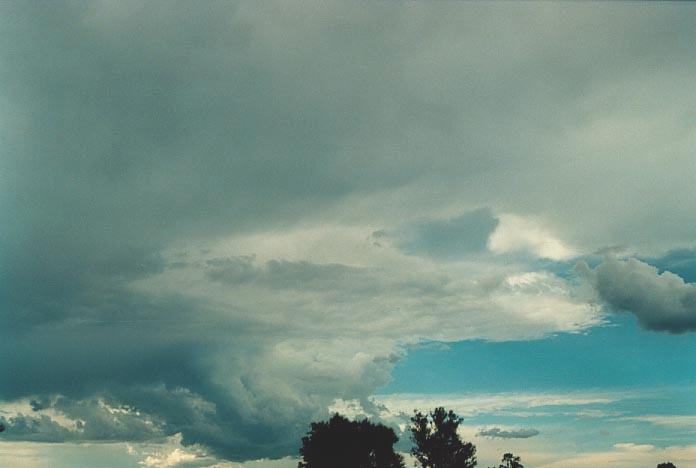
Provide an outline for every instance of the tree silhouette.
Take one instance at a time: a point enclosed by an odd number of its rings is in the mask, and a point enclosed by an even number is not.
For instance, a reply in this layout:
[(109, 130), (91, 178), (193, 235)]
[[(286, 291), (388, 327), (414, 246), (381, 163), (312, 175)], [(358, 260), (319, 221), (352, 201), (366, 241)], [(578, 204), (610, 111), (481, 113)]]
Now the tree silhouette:
[(457, 428), (463, 420), (451, 410), (447, 412), (444, 408), (438, 407), (426, 415), (416, 411), (411, 420), (411, 438), (415, 445), (410, 452), (417, 460), (423, 468), (473, 468), (477, 463), (475, 455), (476, 449), (474, 445), (468, 442), (463, 442), (457, 434)]
[(399, 440), (392, 429), (381, 424), (374, 424), (366, 419), (361, 421), (351, 421), (336, 413), (329, 421), (315, 422), (311, 424), (311, 429), (302, 440), (302, 446), (299, 451), (302, 458), (297, 468), (404, 468), (402, 456), (394, 452), (393, 445)]
[(515, 456), (511, 453), (505, 453), (502, 458), (502, 462), (499, 466), (499, 468), (525, 468), (521, 463), (521, 459), (519, 456)]
[(676, 466), (671, 462), (665, 462), (663, 463), (659, 463), (657, 466), (657, 468), (676, 468)]

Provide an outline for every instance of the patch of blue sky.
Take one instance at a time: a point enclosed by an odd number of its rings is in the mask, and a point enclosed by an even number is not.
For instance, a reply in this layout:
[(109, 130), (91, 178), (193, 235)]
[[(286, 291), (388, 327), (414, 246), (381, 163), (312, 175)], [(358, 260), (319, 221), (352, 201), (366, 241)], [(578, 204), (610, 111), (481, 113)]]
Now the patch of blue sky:
[(671, 250), (659, 257), (639, 257), (639, 259), (656, 267), (660, 272), (669, 271), (681, 277), (686, 282), (696, 282), (696, 249), (691, 249), (684, 248)]
[(419, 393), (539, 391), (560, 389), (569, 390), (596, 388), (646, 387), (696, 384), (696, 339), (692, 334), (672, 335), (649, 332), (641, 329), (631, 315), (622, 314), (612, 316), (608, 325), (591, 329), (581, 334), (560, 334), (543, 339), (530, 341), (495, 342), (479, 340), (450, 343), (445, 346), (426, 346), (410, 350), (406, 358), (396, 365), (392, 380), (380, 393), (414, 392)]
[(696, 433), (696, 338), (692, 334), (670, 335), (641, 330), (632, 315), (612, 315), (609, 325), (594, 328), (582, 334), (562, 334), (534, 341), (493, 342), (489, 341), (467, 341), (445, 344), (435, 343), (410, 350), (406, 358), (395, 367), (392, 381), (380, 390), (380, 394), (401, 393), (431, 394), (434, 406), (441, 395), (510, 394), (556, 394), (579, 395), (584, 393), (609, 396), (606, 400), (586, 403), (517, 405), (489, 411), (485, 410), (466, 418), (466, 424), (487, 427), (499, 426), (532, 427), (540, 430), (544, 439), (577, 450), (603, 450), (623, 441), (659, 446), (692, 444)]

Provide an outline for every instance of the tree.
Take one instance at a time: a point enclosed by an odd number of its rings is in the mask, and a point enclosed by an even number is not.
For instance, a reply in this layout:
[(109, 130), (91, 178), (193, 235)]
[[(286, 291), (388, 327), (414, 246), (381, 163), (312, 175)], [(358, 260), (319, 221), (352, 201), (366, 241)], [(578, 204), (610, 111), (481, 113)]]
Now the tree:
[(671, 462), (665, 462), (663, 463), (659, 463), (657, 466), (657, 468), (676, 468), (676, 466)]
[(311, 424), (311, 429), (302, 440), (302, 446), (299, 451), (302, 458), (297, 468), (404, 468), (403, 457), (393, 451), (393, 445), (399, 440), (392, 429), (381, 424), (375, 424), (365, 419), (361, 421), (351, 421), (336, 413), (329, 421), (315, 422)]
[(416, 411), (411, 420), (411, 438), (415, 445), (410, 452), (417, 460), (423, 468), (473, 468), (477, 462), (475, 457), (476, 449), (474, 445), (468, 442), (463, 442), (457, 433), (458, 427), (463, 420), (452, 411), (446, 411), (441, 406), (426, 415)]
[(502, 462), (499, 466), (499, 468), (525, 468), (521, 463), (521, 459), (519, 456), (515, 456), (511, 453), (505, 453), (502, 458)]

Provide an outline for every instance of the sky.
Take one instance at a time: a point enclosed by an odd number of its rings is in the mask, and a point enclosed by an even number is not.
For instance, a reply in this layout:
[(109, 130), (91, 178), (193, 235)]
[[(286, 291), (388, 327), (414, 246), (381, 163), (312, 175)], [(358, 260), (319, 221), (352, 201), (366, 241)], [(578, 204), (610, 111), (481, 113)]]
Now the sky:
[(696, 5), (678, 2), (234, 2), (203, 2), (116, 1), (6, 2), (0, 5), (0, 424), (0, 465), (23, 467), (186, 467), (285, 468), (296, 466), (300, 439), (311, 423), (337, 412), (389, 424), (400, 435), (399, 450), (408, 451), (407, 424), (413, 409), (452, 408), (464, 418), (460, 435), (476, 444), (481, 467), (512, 450), (530, 467), (648, 467), (669, 459), (682, 468), (696, 466), (696, 341), (695, 146)]

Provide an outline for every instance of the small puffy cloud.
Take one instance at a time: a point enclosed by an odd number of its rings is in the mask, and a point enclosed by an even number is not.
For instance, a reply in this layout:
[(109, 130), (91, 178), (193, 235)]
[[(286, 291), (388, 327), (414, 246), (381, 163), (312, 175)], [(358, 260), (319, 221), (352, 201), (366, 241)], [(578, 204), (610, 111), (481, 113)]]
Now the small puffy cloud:
[(145, 468), (243, 468), (243, 465), (226, 461), (209, 454), (204, 448), (198, 445), (192, 445), (186, 446), (182, 445), (182, 435), (178, 433), (157, 443), (127, 444), (127, 453), (138, 460), (138, 465)]
[[(198, 456), (194, 453), (187, 452), (180, 448), (176, 448), (169, 453), (157, 453), (148, 455), (141, 461), (138, 463), (142, 466), (150, 468), (167, 468), (183, 466), (194, 466), (190, 463), (197, 462), (195, 466), (206, 466), (198, 463)], [(210, 466), (209, 462), (207, 465)]]
[(479, 436), (508, 439), (524, 439), (536, 436), (540, 434), (538, 430), (531, 428), (524, 428), (504, 430), (498, 427), (480, 429), (477, 435)]
[(565, 260), (576, 256), (577, 252), (559, 239), (551, 232), (542, 226), (529, 219), (509, 214), (499, 216), (499, 223), (488, 239), (488, 248), (495, 253), (526, 252), (541, 258), (556, 260)]
[(630, 258), (625, 260), (609, 257), (593, 270), (580, 263), (580, 269), (587, 274), (601, 299), (615, 310), (629, 312), (635, 315), (642, 327), (650, 330), (680, 333), (696, 330), (696, 284), (686, 282), (679, 276), (668, 271), (660, 272), (657, 268), (634, 258)]

